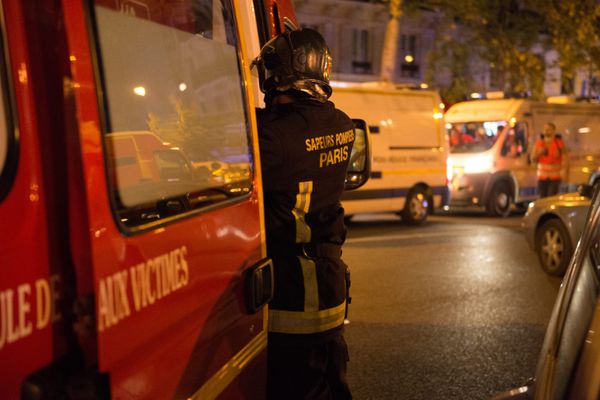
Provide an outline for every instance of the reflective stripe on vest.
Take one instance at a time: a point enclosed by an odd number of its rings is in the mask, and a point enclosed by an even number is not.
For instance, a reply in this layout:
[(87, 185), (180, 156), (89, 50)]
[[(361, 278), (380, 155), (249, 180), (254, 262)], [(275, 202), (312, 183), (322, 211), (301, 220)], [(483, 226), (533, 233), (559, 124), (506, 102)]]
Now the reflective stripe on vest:
[[(556, 179), (561, 179), (562, 159), (562, 151), (564, 147), (561, 141), (555, 138), (548, 146), (546, 149), (545, 154), (540, 155), (537, 166), (537, 176), (539, 180)], [(536, 149), (540, 147), (539, 144), (536, 144)]]
[(269, 309), (269, 331), (275, 333), (298, 334), (307, 334), (324, 332), (337, 327), (343, 324), (345, 315), (346, 301), (338, 306), (328, 309), (317, 311), (288, 311)]
[(562, 168), (560, 163), (551, 163), (553, 164), (545, 163), (538, 163), (537, 172), (538, 179), (542, 180), (549, 179), (561, 179), (561, 168)]

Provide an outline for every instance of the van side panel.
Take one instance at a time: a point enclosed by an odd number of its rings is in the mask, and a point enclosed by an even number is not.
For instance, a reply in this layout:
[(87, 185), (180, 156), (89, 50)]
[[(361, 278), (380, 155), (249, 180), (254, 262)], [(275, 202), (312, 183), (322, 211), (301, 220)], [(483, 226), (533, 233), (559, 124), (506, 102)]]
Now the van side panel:
[(536, 104), (533, 108), (533, 118), (537, 139), (543, 129), (543, 125), (547, 122), (553, 122), (569, 150), (569, 165), (567, 182), (569, 190), (576, 190), (577, 185), (589, 183), (592, 174), (600, 169), (600, 105), (596, 104), (578, 103), (574, 104)]

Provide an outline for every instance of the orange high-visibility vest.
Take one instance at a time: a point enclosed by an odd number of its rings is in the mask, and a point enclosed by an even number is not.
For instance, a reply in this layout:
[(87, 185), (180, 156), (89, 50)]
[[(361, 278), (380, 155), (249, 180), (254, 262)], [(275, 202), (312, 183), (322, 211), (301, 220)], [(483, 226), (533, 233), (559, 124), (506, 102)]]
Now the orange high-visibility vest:
[[(547, 148), (547, 153), (539, 156), (537, 167), (537, 174), (538, 180), (561, 180), (562, 156), (562, 151), (564, 148), (564, 144), (561, 139), (555, 138)], [(542, 148), (544, 144), (543, 140), (539, 140), (536, 142), (535, 149), (537, 150)]]

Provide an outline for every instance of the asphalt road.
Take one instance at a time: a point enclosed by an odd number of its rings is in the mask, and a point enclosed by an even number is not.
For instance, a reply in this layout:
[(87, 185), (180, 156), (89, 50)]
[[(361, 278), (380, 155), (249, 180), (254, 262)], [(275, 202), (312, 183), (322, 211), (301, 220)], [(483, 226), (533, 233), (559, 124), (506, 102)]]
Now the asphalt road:
[(358, 215), (350, 222), (348, 239), (344, 248), (344, 258), (352, 273), (352, 301), (346, 333), (350, 351), (348, 378), (356, 400), (379, 399), (487, 399), (497, 393), (523, 384), (534, 372), (545, 329), (561, 279), (548, 277), (540, 268), (535, 254), (529, 249), (520, 230), (521, 214), (502, 219), (488, 218), (477, 212), (432, 216), (425, 225), (417, 227), (406, 226), (395, 216)]

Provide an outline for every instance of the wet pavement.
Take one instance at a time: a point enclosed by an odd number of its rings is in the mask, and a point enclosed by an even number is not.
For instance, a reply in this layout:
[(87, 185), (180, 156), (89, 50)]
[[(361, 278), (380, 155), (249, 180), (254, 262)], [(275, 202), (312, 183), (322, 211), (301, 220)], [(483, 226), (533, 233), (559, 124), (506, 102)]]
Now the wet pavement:
[(545, 329), (561, 279), (545, 275), (538, 264), (536, 256), (528, 247), (520, 230), (521, 214), (502, 219), (488, 218), (479, 213), (467, 213), (433, 216), (424, 226), (409, 227), (393, 216), (357, 216), (350, 225), (344, 256), (352, 271), (352, 302), (346, 336), (350, 349), (349, 379), (355, 399), (487, 399), (501, 391), (524, 384), (534, 372)]

